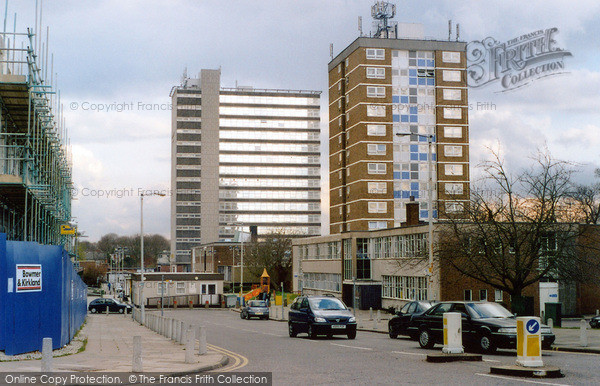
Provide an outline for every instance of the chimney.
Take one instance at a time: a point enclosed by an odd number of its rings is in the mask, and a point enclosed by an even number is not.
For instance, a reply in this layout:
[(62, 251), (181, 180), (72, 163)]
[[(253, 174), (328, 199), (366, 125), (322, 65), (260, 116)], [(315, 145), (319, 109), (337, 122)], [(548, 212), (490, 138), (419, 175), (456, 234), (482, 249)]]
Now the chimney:
[(256, 225), (252, 225), (248, 228), (250, 228), (250, 241), (254, 243), (255, 242), (257, 242), (258, 238), (257, 231), (257, 227)]
[(406, 224), (407, 226), (418, 225), (419, 223), (419, 203), (415, 202), (414, 201), (414, 196), (410, 196), (410, 202), (406, 204)]

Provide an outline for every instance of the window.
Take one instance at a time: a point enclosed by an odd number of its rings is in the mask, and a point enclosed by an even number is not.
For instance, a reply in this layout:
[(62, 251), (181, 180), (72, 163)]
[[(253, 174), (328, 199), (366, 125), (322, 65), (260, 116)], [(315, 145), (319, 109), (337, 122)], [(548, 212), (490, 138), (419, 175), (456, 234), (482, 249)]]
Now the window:
[[(427, 277), (413, 276), (384, 276), (382, 278), (382, 297), (389, 298), (409, 300), (424, 300), (428, 299), (427, 294)], [(443, 311), (447, 312), (448, 310)]]
[(444, 155), (447, 157), (462, 157), (462, 146), (458, 146), (446, 145), (444, 147)]
[(445, 183), (445, 193), (449, 195), (462, 195), (463, 193), (463, 184), (461, 183)]
[(443, 74), (442, 77), (443, 81), (448, 82), (460, 82), (461, 80), (461, 75), (460, 71), (456, 70), (443, 70)]
[(457, 127), (445, 126), (444, 129), (444, 136), (447, 138), (462, 138), (462, 129), (461, 127)]
[(371, 67), (367, 67), (366, 70), (366, 76), (367, 78), (376, 79), (384, 79), (385, 77), (385, 68)]
[(216, 293), (216, 285), (214, 284), (209, 284), (208, 287), (208, 294), (211, 295), (217, 294)]
[(443, 52), (442, 53), (442, 61), (448, 63), (460, 63), (460, 52), (449, 52), (445, 51)]
[(384, 105), (367, 105), (367, 116), (372, 117), (385, 117), (386, 115), (386, 106)]
[(385, 50), (383, 49), (368, 49), (370, 48), (366, 49), (366, 59), (380, 60), (384, 60), (385, 58)]
[(386, 153), (386, 145), (384, 144), (367, 144), (367, 151), (368, 155), (385, 155)]
[(472, 290), (468, 289), (466, 290), (464, 290), (464, 300), (467, 301), (472, 301)]
[(369, 221), (368, 224), (368, 229), (371, 230), (382, 229), (386, 229), (387, 227), (387, 222), (385, 221)]
[(368, 174), (386, 174), (386, 164), (384, 163), (368, 163)]
[(447, 119), (461, 119), (462, 117), (462, 112), (461, 108), (444, 108), (443, 113), (443, 117)]
[(458, 213), (462, 212), (462, 205), (458, 202), (445, 202), (445, 209), (446, 213)]
[(368, 202), (368, 213), (387, 213), (387, 202)]
[(186, 283), (184, 282), (177, 282), (176, 285), (176, 293), (179, 295), (185, 294), (186, 292)]
[(481, 289), (479, 292), (479, 300), (482, 301), (487, 301), (487, 289)]
[(498, 302), (502, 302), (503, 298), (503, 294), (502, 290), (496, 289), (495, 292), (495, 301)]
[(387, 192), (387, 183), (385, 182), (368, 182), (368, 193), (371, 194), (386, 194)]
[(367, 97), (385, 97), (385, 87), (377, 86), (367, 86)]
[(372, 136), (385, 136), (386, 134), (386, 126), (382, 125), (368, 124), (367, 127), (367, 135)]
[(462, 98), (462, 93), (460, 89), (443, 89), (443, 99), (446, 100), (453, 100), (460, 101)]
[(448, 176), (459, 176), (463, 175), (463, 165), (461, 164), (446, 164), (445, 167), (445, 175)]

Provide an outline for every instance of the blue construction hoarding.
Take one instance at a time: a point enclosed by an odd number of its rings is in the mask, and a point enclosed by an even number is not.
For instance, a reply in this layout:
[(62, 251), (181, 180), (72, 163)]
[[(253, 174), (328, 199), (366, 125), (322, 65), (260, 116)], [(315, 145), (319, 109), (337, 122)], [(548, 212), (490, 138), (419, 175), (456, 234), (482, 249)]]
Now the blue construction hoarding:
[(41, 350), (43, 337), (52, 337), (53, 349), (57, 349), (67, 344), (73, 337), (84, 321), (87, 313), (87, 287), (76, 272), (67, 252), (61, 246), (41, 245), (35, 242), (7, 241), (5, 234), (0, 233), (0, 349), (7, 355), (15, 355), (27, 352)]

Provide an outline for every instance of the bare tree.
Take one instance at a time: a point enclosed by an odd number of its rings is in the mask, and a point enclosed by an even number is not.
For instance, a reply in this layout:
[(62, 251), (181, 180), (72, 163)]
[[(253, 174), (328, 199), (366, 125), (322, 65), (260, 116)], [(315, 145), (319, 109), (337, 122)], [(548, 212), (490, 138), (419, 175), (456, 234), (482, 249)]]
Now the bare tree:
[(291, 288), (292, 272), (292, 240), (289, 235), (282, 231), (266, 235), (261, 235), (260, 239), (249, 244), (245, 249), (245, 266), (253, 276), (260, 277), (265, 267), (270, 277), (272, 287), (279, 289), (281, 281), (284, 283), (285, 288)]
[(571, 163), (554, 159), (547, 151), (537, 153), (533, 167), (516, 174), (511, 174), (498, 154), (492, 151), (493, 160), (482, 164), (484, 177), (479, 185), (472, 189), (470, 201), (464, 205), (460, 218), (447, 217), (440, 223), (437, 250), (441, 266), (449, 266), (464, 275), (510, 294), (514, 304), (521, 296), (525, 288), (544, 279), (584, 282), (598, 276), (598, 255), (596, 245), (592, 241), (595, 236), (595, 227), (584, 226), (578, 220), (582, 216), (577, 211), (578, 206), (567, 205), (573, 191), (572, 176), (577, 167)]
[[(584, 222), (588, 224), (599, 224), (600, 220), (600, 182), (596, 182), (589, 185), (580, 185), (576, 186), (574, 191), (571, 196), (576, 203), (581, 206), (581, 210), (584, 217)], [(600, 179), (600, 168), (595, 170), (595, 175), (596, 179)]]

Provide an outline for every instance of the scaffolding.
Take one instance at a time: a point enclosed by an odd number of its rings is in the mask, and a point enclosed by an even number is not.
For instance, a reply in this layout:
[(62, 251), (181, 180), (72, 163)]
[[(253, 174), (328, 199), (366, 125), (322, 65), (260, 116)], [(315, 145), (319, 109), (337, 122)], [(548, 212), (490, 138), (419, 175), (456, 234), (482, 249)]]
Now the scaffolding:
[[(6, 33), (6, 18), (0, 42), (0, 232), (6, 233), (9, 240), (33, 241), (43, 244), (62, 245), (74, 256), (74, 235), (61, 235), (61, 225), (70, 225), (71, 215), (72, 164), (60, 96), (54, 85), (56, 78), (53, 73), (53, 55), (50, 59), (50, 77), (48, 77), (48, 29), (46, 35), (46, 41), (42, 42), (41, 35), (28, 28), (26, 33), (16, 33), (16, 18), (15, 14), (15, 31)], [(36, 9), (36, 30), (41, 30), (41, 11), (39, 29)]]

